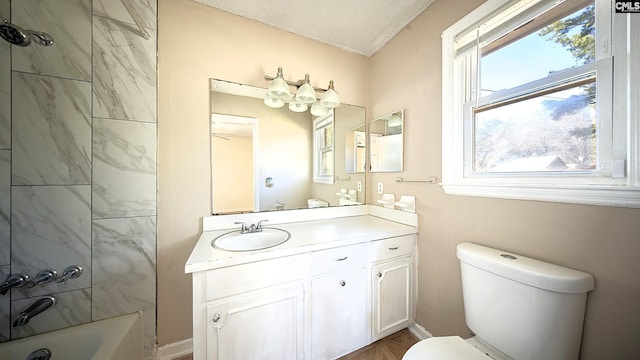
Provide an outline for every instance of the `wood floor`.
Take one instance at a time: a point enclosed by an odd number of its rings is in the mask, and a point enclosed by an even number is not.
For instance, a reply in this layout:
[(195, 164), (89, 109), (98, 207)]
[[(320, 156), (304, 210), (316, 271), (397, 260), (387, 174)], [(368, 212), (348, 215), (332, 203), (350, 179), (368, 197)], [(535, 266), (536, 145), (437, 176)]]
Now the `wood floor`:
[(406, 351), (414, 344), (419, 341), (414, 335), (410, 333), (408, 329), (404, 329), (394, 334), (390, 335), (367, 346), (343, 357), (339, 358), (339, 360), (400, 360)]
[[(400, 360), (409, 347), (418, 342), (418, 339), (406, 329), (404, 329), (394, 334), (390, 335), (367, 346), (354, 352), (340, 358), (337, 360)], [(192, 355), (187, 355), (174, 360), (192, 360)]]

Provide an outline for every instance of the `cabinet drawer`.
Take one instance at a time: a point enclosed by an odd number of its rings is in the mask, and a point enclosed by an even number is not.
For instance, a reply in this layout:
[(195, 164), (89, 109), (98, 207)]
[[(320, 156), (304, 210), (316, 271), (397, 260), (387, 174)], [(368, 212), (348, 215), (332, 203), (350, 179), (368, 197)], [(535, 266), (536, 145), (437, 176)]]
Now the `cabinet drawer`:
[(348, 246), (313, 252), (311, 264), (312, 268), (312, 275), (316, 275), (359, 266), (363, 266), (368, 263), (369, 255), (368, 243)]
[(372, 260), (373, 262), (409, 255), (414, 251), (415, 235), (406, 235), (404, 236), (390, 238), (372, 242), (371, 244), (372, 248)]
[(211, 300), (246, 292), (258, 289), (301, 279), (305, 277), (307, 273), (305, 270), (308, 263), (308, 256), (304, 254), (287, 257), (250, 263), (213, 270), (208, 271), (206, 275), (206, 300)]

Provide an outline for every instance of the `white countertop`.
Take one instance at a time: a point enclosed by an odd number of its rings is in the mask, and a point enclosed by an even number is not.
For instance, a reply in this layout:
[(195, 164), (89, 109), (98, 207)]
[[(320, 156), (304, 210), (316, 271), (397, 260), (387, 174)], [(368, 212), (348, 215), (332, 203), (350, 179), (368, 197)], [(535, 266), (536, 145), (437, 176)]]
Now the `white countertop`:
[(287, 230), (291, 235), (290, 239), (283, 244), (267, 249), (241, 252), (221, 250), (213, 247), (211, 243), (214, 238), (229, 231), (229, 229), (216, 230), (203, 232), (185, 265), (185, 273), (191, 273), (275, 258), (319, 250), (405, 235), (418, 233), (418, 228), (367, 214), (363, 215), (317, 220), (283, 223), (271, 226), (264, 224), (264, 228), (275, 227)]

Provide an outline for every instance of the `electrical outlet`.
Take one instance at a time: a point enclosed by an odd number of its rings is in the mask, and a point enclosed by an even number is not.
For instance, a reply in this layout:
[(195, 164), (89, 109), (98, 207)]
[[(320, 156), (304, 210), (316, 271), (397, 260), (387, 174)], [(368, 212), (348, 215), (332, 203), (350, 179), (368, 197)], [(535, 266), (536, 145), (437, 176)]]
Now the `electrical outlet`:
[(377, 193), (379, 194), (383, 194), (383, 183), (381, 182), (380, 181), (377, 185)]
[(362, 191), (362, 183), (363, 182), (359, 181), (357, 183), (357, 191), (360, 192)]

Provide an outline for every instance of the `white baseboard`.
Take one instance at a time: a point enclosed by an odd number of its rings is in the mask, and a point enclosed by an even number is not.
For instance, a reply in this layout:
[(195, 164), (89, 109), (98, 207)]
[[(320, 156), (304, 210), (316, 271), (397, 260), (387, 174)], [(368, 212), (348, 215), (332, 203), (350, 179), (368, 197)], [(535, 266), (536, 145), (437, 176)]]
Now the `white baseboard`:
[(190, 338), (181, 341), (165, 345), (157, 348), (156, 357), (157, 360), (172, 360), (184, 356), (191, 354), (193, 351), (192, 339)]
[(421, 340), (432, 337), (434, 336), (422, 326), (416, 323), (415, 323), (408, 328), (411, 333), (419, 339)]

